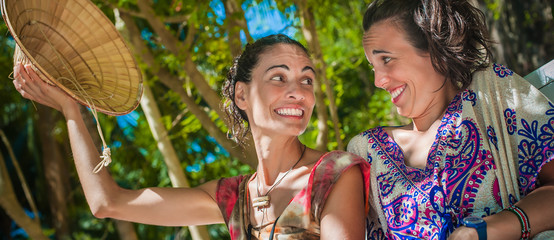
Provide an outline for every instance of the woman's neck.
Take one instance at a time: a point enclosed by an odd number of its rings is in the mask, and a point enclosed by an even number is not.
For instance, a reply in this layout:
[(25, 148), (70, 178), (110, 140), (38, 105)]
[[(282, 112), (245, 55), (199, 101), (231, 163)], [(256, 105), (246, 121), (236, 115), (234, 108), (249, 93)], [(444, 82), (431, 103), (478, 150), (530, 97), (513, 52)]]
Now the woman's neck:
[(259, 135), (254, 137), (254, 142), (256, 149), (258, 159), (257, 174), (264, 184), (270, 186), (276, 181), (280, 173), (288, 171), (299, 159), (302, 154), (303, 144), (299, 141), (297, 137), (273, 137)]
[(460, 91), (452, 86), (449, 81), (445, 84), (445, 88), (443, 95), (444, 97), (440, 98), (435, 102), (429, 105), (426, 113), (416, 118), (412, 118), (413, 127), (412, 130), (419, 132), (426, 132), (430, 130), (433, 131), (438, 127), (437, 123), (441, 121), (447, 108), (454, 98)]

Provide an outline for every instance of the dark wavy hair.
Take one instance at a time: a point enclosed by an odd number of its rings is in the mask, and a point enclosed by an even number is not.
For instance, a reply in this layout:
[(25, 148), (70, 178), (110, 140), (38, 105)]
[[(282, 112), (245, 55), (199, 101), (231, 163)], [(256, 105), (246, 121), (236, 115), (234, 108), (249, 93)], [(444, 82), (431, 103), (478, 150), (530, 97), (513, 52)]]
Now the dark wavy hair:
[(223, 108), (231, 122), (231, 127), (229, 136), (240, 144), (244, 144), (244, 139), (247, 135), (250, 129), (248, 122), (248, 118), (245, 112), (236, 106), (235, 101), (235, 87), (237, 82), (243, 82), (248, 83), (252, 80), (251, 77), (253, 69), (257, 66), (259, 60), (259, 56), (276, 44), (288, 44), (297, 46), (305, 52), (308, 57), (310, 52), (298, 41), (292, 39), (285, 35), (281, 34), (277, 34), (264, 37), (250, 44), (246, 44), (242, 54), (238, 56), (234, 59), (233, 64), (230, 68), (226, 79), (222, 89), (222, 94), (224, 98), (223, 103)]
[(363, 20), (363, 31), (368, 31), (373, 24), (386, 20), (391, 20), (399, 26), (406, 34), (408, 40), (415, 48), (430, 54), (431, 61), (435, 70), (445, 76), (459, 89), (464, 89), (472, 82), (472, 72), (488, 67), (492, 54), (490, 47), (491, 42), (485, 21), (484, 13), (473, 6), (466, 0), (375, 0), (370, 4), (365, 12)]

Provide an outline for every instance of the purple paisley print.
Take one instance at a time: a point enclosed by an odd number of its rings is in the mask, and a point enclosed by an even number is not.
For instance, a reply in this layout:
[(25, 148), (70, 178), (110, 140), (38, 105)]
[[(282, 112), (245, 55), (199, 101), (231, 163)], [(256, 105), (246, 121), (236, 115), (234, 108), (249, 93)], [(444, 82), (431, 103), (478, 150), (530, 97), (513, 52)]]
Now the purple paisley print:
[(406, 195), (399, 198), (395, 201), (388, 205), (384, 206), (385, 211), (388, 221), (388, 225), (392, 230), (396, 231), (406, 229), (412, 227), (418, 218), (417, 205), (416, 201), (410, 195)]
[[(529, 96), (524, 94), (517, 101), (509, 100), (499, 103), (497, 112), (487, 112), (488, 120), (481, 113), (490, 109), (490, 102), (500, 99), (518, 97), (511, 92), (501, 96), (498, 92), (507, 89), (496, 89), (488, 85), (472, 85), (457, 95), (448, 106), (443, 116), (427, 158), (425, 167), (420, 169), (406, 166), (403, 151), (382, 126), (368, 130), (360, 134), (366, 142), (362, 153), (372, 165), (371, 181), (375, 181), (376, 199), (371, 201), (381, 212), (382, 218), (368, 218), (367, 229), (367, 239), (446, 239), (455, 228), (460, 226), (461, 219), (469, 215), (487, 216), (499, 212), (508, 204), (512, 204), (536, 188), (538, 174), (543, 166), (554, 158), (554, 104), (547, 101), (541, 102), (542, 112), (521, 111), (529, 105), (517, 105), (518, 101), (527, 100)], [(503, 192), (505, 182), (500, 182), (496, 175), (497, 164), (513, 160), (517, 166), (519, 192)], [(503, 65), (495, 64), (487, 70), (484, 81), (512, 81), (517, 75)], [(511, 159), (502, 158), (502, 152), (510, 151)], [(520, 82), (511, 82), (512, 86), (519, 86)], [(522, 85), (523, 91), (530, 88)]]

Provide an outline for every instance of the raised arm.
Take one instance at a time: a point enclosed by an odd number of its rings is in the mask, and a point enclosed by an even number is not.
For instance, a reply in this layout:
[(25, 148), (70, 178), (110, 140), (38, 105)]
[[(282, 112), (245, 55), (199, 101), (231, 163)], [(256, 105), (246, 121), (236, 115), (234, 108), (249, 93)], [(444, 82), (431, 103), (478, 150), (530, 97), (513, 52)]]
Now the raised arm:
[(365, 212), (363, 179), (359, 166), (354, 166), (343, 173), (337, 182), (333, 187), (326, 202), (322, 213), (321, 228), (321, 239), (364, 239), (365, 229)]
[(66, 120), (71, 147), (76, 167), (87, 201), (92, 212), (97, 217), (102, 218), (106, 217), (142, 223), (169, 226), (199, 225), (203, 224), (222, 223), (223, 219), (215, 199), (215, 195), (217, 182), (213, 181), (196, 188), (149, 188), (137, 190), (130, 190), (119, 187), (110, 175), (106, 169), (94, 174), (93, 169), (100, 160), (100, 156), (96, 149), (80, 113), (78, 104), (70, 97), (55, 86), (51, 86), (44, 82), (32, 69), (30, 65), (23, 66), (18, 63), (14, 68), (14, 86), (20, 93), (24, 97), (62, 112)]

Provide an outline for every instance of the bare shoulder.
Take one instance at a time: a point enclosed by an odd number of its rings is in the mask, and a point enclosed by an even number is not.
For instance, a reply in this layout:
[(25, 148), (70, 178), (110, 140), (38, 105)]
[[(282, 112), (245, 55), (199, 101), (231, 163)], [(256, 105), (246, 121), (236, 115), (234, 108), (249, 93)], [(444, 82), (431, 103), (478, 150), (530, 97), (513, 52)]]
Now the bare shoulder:
[(215, 179), (217, 180), (212, 180), (196, 187), (198, 189), (203, 191), (209, 195), (212, 199), (216, 199), (216, 194), (219, 181), (219, 179)]
[(336, 184), (331, 191), (323, 209), (321, 224), (321, 239), (363, 239), (365, 231), (365, 205), (363, 185), (361, 173), (358, 166), (354, 166), (343, 173)]
[(390, 136), (399, 135), (403, 135), (408, 134), (411, 132), (413, 132), (413, 126), (410, 124), (402, 126), (390, 126), (382, 127), (383, 130)]

